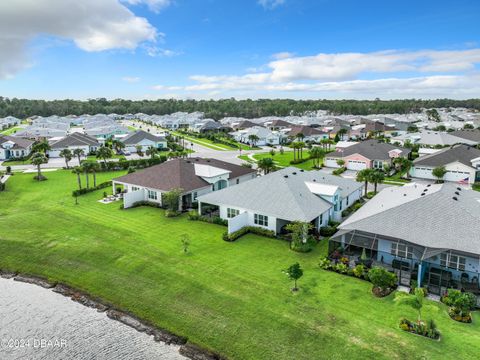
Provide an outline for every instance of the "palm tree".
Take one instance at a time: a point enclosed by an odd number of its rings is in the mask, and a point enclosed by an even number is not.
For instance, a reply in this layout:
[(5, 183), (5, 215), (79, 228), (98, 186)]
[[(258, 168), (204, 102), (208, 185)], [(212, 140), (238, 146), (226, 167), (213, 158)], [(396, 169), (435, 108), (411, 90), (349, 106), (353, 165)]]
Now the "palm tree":
[(76, 174), (77, 176), (77, 180), (80, 191), (82, 188), (81, 179), (80, 174), (83, 172), (81, 167), (80, 166), (76, 166), (78, 167), (73, 168), (72, 173)]
[(305, 142), (301, 141), (299, 142), (298, 143), (299, 151), (300, 159), (303, 159), (303, 150), (305, 147)]
[(60, 156), (64, 158), (65, 160), (67, 170), (68, 168), (69, 170), (69, 164), (68, 164), (72, 159), (72, 154), (71, 150), (67, 149), (63, 149), (60, 153)]
[(37, 166), (37, 174), (36, 179), (39, 181), (43, 180), (44, 178), (41, 173), (41, 165), (46, 163), (48, 162), (48, 158), (46, 157), (44, 153), (40, 152), (35, 152), (31, 159), (31, 163), (36, 166)]
[(78, 159), (79, 166), (81, 163), (81, 157), (85, 155), (84, 150), (80, 148), (77, 148), (73, 150), (73, 155), (77, 157)]
[(369, 175), (369, 181), (374, 184), (374, 192), (377, 193), (377, 187), (378, 183), (383, 182), (383, 181), (385, 178), (384, 173), (381, 171), (377, 169), (378, 170), (373, 170)]
[(405, 173), (407, 177), (408, 178), (410, 174), (409, 173), (410, 170), (413, 165), (413, 162), (410, 160), (406, 158), (402, 157), (398, 157), (393, 160), (393, 163), (397, 171), (405, 172)]
[(105, 165), (105, 167), (107, 166), (107, 162), (106, 159), (108, 159), (112, 158), (113, 154), (112, 150), (110, 148), (103, 146), (101, 146), (97, 151), (96, 156), (97, 158), (102, 159)]
[(259, 137), (257, 135), (253, 134), (252, 134), (248, 136), (248, 140), (250, 141), (251, 145), (251, 147), (254, 147), (259, 140)]
[(90, 172), (94, 173), (93, 174), (94, 187), (96, 187), (96, 173), (100, 168), (98, 163), (96, 162), (92, 162), (91, 164), (90, 162), (89, 168)]
[(275, 165), (273, 159), (271, 158), (261, 158), (257, 163), (258, 168), (263, 171), (265, 175), (274, 170), (275, 169)]
[(36, 142), (32, 147), (32, 151), (36, 152), (37, 153), (42, 153), (46, 154), (47, 151), (51, 149), (51, 148), (47, 140), (41, 140), (43, 141)]
[(372, 169), (363, 169), (358, 172), (356, 177), (356, 181), (365, 183), (365, 195), (367, 195), (368, 189), (368, 183), (370, 180), (370, 175), (372, 171)]
[(83, 171), (85, 175), (86, 183), (86, 187), (88, 190), (89, 186), (89, 174), (91, 171), (93, 162), (89, 161), (85, 161), (84, 163), (83, 161), (81, 168)]
[(403, 293), (401, 296), (397, 295), (397, 297), (393, 300), (398, 304), (402, 304), (411, 306), (413, 309), (417, 310), (418, 314), (418, 318), (417, 320), (419, 324), (421, 321), (421, 309), (422, 311), (425, 296), (425, 292), (423, 288), (415, 288), (414, 294), (412, 295), (408, 295)]
[(113, 148), (116, 152), (118, 154), (121, 150), (125, 148), (125, 144), (119, 140), (114, 139), (111, 143)]
[(135, 148), (136, 148), (136, 152), (139, 156), (143, 156), (143, 149), (141, 145), (136, 145)]
[(299, 155), (299, 151), (300, 147), (301, 146), (299, 142), (292, 142), (290, 145), (290, 146), (294, 151), (293, 150), (294, 159), (292, 160), (296, 161)]
[(314, 146), (310, 151), (310, 158), (312, 158), (313, 159), (314, 167), (319, 168), (320, 166), (320, 160), (323, 156), (324, 152), (320, 146)]
[(347, 129), (343, 128), (341, 128), (337, 133), (342, 141), (343, 140), (344, 136), (345, 135), (348, 133)]
[(155, 157), (158, 153), (158, 149), (152, 146), (149, 146), (145, 153), (147, 153), (145, 154), (151, 157), (151, 159), (155, 158)]

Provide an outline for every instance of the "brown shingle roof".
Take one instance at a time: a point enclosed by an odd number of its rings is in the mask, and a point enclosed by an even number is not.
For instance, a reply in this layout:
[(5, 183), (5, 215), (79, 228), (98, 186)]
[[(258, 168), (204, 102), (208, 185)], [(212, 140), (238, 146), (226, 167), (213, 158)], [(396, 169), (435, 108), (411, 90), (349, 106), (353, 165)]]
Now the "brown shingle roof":
[(209, 186), (209, 183), (195, 174), (195, 169), (194, 164), (198, 164), (209, 165), (230, 171), (230, 179), (255, 172), (255, 170), (215, 159), (193, 158), (188, 159), (174, 159), (152, 167), (142, 170), (114, 179), (114, 181), (165, 191), (169, 191), (173, 189), (180, 188), (186, 192)]

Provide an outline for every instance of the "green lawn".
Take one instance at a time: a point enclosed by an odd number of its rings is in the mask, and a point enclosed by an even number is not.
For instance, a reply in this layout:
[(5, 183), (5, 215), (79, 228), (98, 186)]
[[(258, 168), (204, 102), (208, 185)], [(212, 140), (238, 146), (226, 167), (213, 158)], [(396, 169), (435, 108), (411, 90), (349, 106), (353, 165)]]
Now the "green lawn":
[(24, 161), (19, 160), (5, 161), (1, 164), (4, 166), (9, 166), (22, 165), (26, 165), (31, 164), (31, 160), (30, 158)]
[(0, 132), (1, 135), (11, 135), (18, 131), (22, 130), (23, 128), (24, 127), (15, 126), (13, 127), (11, 127)]
[[(299, 164), (291, 165), (290, 163), (293, 159), (293, 151), (286, 151), (282, 154), (276, 149), (274, 154), (273, 159), (277, 166), (282, 167), (294, 166), (301, 169), (308, 170), (312, 170), (314, 165), (313, 160), (310, 159), (305, 162)], [(253, 158), (257, 160), (257, 161), (263, 158), (268, 158), (273, 156), (268, 152), (260, 153), (253, 155)], [(243, 155), (238, 158), (246, 161), (251, 162), (247, 155)], [(309, 157), (309, 153), (306, 149), (303, 152), (303, 158), (306, 159)]]
[(478, 191), (480, 191), (480, 182), (476, 182), (478, 183), (474, 183), (472, 186), (472, 189)]
[[(185, 217), (165, 218), (162, 210), (149, 207), (120, 210), (118, 202), (107, 206), (96, 201), (102, 197), (103, 189), (80, 197), (76, 206), (70, 192), (76, 187), (76, 175), (60, 170), (46, 174), (48, 181), (35, 182), (32, 174), (15, 174), (7, 183), (7, 190), (0, 193), (0, 267), (44, 276), (73, 285), (98, 296), (176, 333), (187, 336), (191, 341), (217, 351), (232, 359), (458, 359), (477, 358), (480, 348), (480, 317), (474, 313), (474, 324), (460, 324), (449, 319), (444, 305), (430, 302), (423, 315), (426, 319), (433, 317), (442, 333), (442, 340), (438, 342), (402, 332), (397, 325), (403, 315), (415, 320), (416, 314), (410, 307), (393, 305), (393, 295), (383, 299), (373, 298), (370, 283), (318, 269), (317, 263), (325, 248), (324, 243), (308, 254), (292, 253), (285, 242), (249, 235), (229, 244), (220, 239), (226, 227), (200, 222), (190, 222)], [(304, 277), (299, 281), (300, 291), (293, 295), (290, 290), (292, 285), (281, 271), (298, 260), (304, 269)], [(186, 232), (191, 238), (191, 254), (183, 255), (180, 236)], [(101, 182), (111, 178), (113, 174), (99, 173), (97, 181)]]

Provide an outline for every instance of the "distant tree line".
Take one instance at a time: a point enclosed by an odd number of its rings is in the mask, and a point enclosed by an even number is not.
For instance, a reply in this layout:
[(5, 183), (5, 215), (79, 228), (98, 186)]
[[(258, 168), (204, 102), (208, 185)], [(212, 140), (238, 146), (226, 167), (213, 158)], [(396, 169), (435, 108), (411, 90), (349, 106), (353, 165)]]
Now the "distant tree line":
[(105, 114), (114, 113), (118, 114), (139, 113), (163, 115), (178, 112), (204, 112), (207, 118), (219, 119), (230, 116), (235, 117), (253, 118), (267, 116), (278, 116), (299, 115), (320, 110), (327, 110), (333, 115), (350, 114), (359, 115), (397, 113), (402, 114), (419, 112), (424, 108), (436, 108), (459, 107), (480, 110), (480, 99), (457, 100), (447, 99), (425, 100), (412, 99), (396, 100), (303, 100), (281, 99), (237, 100), (233, 99), (211, 100), (177, 100), (173, 99), (149, 100), (140, 100), (136, 101), (120, 99), (108, 100), (104, 98), (92, 99), (86, 101), (72, 100), (55, 100), (51, 101), (10, 98), (0, 97), (0, 117), (13, 116), (20, 118), (24, 118), (35, 115), (45, 116), (56, 115), (60, 116), (104, 113)]

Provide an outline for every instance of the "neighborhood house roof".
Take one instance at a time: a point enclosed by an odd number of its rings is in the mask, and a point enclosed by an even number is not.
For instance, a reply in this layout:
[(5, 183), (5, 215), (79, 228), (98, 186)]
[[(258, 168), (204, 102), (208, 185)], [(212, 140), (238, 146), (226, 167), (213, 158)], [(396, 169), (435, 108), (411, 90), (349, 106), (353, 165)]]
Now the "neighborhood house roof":
[(465, 129), (463, 130), (458, 130), (450, 133), (451, 135), (464, 139), (478, 143), (480, 143), (480, 129), (474, 129), (468, 130), (470, 129)]
[(337, 157), (343, 157), (355, 154), (359, 154), (371, 160), (386, 160), (390, 159), (390, 153), (392, 150), (399, 151), (402, 156), (406, 156), (410, 153), (410, 149), (403, 148), (396, 146), (391, 145), (387, 143), (381, 142), (377, 140), (366, 140), (353, 145), (346, 148), (342, 151), (338, 151), (327, 154), (328, 157), (336, 158)]
[(469, 146), (461, 144), (440, 151), (433, 154), (427, 155), (419, 158), (414, 161), (414, 165), (419, 165), (430, 166), (434, 167), (443, 166), (457, 161), (463, 164), (472, 167), (472, 160), (480, 157), (480, 150), (474, 147)]
[(175, 159), (114, 179), (113, 181), (135, 185), (163, 191), (168, 191), (179, 188), (186, 192), (205, 187), (211, 185), (201, 176), (210, 174), (217, 170), (210, 169), (206, 171), (202, 170), (200, 174), (195, 172), (199, 165), (203, 165), (218, 169), (222, 169), (223, 173), (230, 172), (230, 179), (256, 172), (255, 170), (215, 159), (192, 158), (190, 159)]
[(480, 254), (480, 193), (462, 188), (450, 183), (426, 185), (412, 183), (401, 187), (390, 187), (383, 190), (339, 226), (343, 230), (357, 230), (399, 239), (428, 248), (437, 249), (448, 249), (475, 254)]
[(410, 133), (393, 138), (392, 141), (404, 141), (409, 140), (414, 143), (417, 143), (425, 145), (453, 145), (459, 143), (463, 143), (475, 146), (476, 142), (467, 139), (452, 135), (451, 133), (432, 131), (425, 130), (420, 132)]
[(16, 137), (5, 135), (0, 135), (0, 145), (2, 145), (5, 143), (10, 142), (14, 144), (15, 145), (11, 148), (14, 149), (26, 149), (31, 146), (33, 145), (34, 141), (27, 139), (22, 138), (20, 137)]
[(200, 202), (209, 204), (229, 206), (248, 210), (289, 221), (304, 221), (309, 222), (330, 209), (333, 204), (314, 194), (307, 184), (312, 183), (334, 186), (339, 188), (341, 196), (344, 197), (361, 188), (362, 184), (343, 178), (317, 171), (303, 171), (293, 167), (288, 167), (253, 180), (199, 197)]
[(51, 148), (54, 149), (62, 149), (73, 146), (86, 146), (84, 145), (93, 146), (99, 146), (98, 140), (88, 135), (76, 132), (75, 132), (59, 140), (52, 143)]
[(318, 129), (307, 126), (292, 126), (290, 131), (288, 133), (289, 136), (296, 136), (301, 133), (305, 136), (321, 135), (326, 134), (326, 133)]
[(162, 138), (149, 133), (142, 130), (140, 130), (128, 135), (128, 136), (122, 139), (122, 142), (126, 145), (135, 145), (142, 141), (146, 139), (151, 141), (156, 142), (164, 141), (164, 139)]

